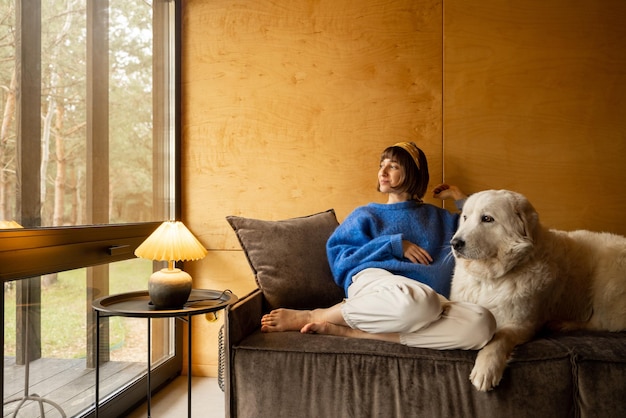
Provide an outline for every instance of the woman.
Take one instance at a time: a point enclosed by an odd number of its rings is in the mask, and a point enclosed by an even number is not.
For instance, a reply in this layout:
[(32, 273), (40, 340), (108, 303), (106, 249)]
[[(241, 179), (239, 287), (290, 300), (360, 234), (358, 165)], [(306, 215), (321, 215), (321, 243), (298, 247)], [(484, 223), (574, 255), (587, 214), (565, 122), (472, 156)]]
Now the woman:
[[(306, 310), (277, 309), (262, 317), (262, 332), (299, 330), (304, 333), (316, 333), (390, 341), (416, 347), (440, 349), (480, 349), (490, 340), (495, 330), (495, 320), (488, 310), (473, 304), (448, 301), (454, 260), (450, 252), (449, 242), (457, 227), (458, 215), (422, 202), (429, 180), (427, 161), (423, 152), (413, 142), (402, 142), (383, 150), (378, 173), (378, 190), (387, 195), (387, 204), (372, 203), (355, 209), (333, 233), (327, 243), (327, 253), (335, 281), (345, 289), (347, 298), (343, 302), (329, 308)], [(443, 184), (435, 188), (434, 197), (445, 199), (454, 198), (458, 205), (466, 196), (456, 187)]]

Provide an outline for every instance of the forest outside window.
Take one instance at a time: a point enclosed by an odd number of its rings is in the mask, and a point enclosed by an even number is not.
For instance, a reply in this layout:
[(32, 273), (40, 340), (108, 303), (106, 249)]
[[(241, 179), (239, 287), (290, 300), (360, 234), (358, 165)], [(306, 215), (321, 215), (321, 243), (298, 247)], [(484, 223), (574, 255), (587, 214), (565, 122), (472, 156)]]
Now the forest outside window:
[[(91, 303), (95, 298), (126, 291), (146, 289), (151, 271), (161, 266), (134, 257), (133, 251), (162, 221), (179, 217), (179, 59), (180, 1), (169, 0), (0, 0), (0, 222), (0, 229), (19, 224), (22, 228), (0, 230), (0, 262), (4, 293), (2, 300), (4, 369), (3, 408), (5, 415), (20, 404), (12, 401), (34, 392), (60, 405), (68, 416), (86, 416), (92, 412), (94, 399), (95, 323)], [(101, 321), (104, 338), (99, 351), (112, 380), (101, 385), (102, 416), (116, 416), (145, 396), (146, 319), (112, 318)], [(154, 320), (152, 338), (153, 378), (155, 385), (180, 370), (180, 334), (173, 320)], [(19, 414), (39, 413), (35, 403)], [(45, 385), (37, 376), (45, 376)]]

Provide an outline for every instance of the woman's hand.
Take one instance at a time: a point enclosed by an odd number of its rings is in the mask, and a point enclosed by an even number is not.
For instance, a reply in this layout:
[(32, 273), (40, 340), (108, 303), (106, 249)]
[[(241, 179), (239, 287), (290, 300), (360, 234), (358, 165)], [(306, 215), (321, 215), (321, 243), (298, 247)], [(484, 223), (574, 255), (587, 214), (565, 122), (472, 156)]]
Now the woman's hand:
[(458, 187), (454, 185), (450, 185), (446, 183), (443, 183), (436, 186), (433, 191), (433, 197), (444, 200), (448, 199), (459, 200), (466, 199), (467, 197)]
[(418, 264), (422, 264), (429, 265), (433, 260), (429, 253), (426, 250), (411, 242), (403, 239), (402, 243), (403, 249), (403, 253), (404, 257), (408, 259), (412, 262)]

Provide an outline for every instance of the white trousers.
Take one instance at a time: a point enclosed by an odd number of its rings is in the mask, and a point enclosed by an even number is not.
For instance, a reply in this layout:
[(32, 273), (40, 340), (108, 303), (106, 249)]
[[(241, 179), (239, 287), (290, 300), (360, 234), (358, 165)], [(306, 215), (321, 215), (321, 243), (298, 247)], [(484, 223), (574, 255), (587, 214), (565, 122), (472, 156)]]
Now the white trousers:
[(344, 319), (351, 328), (371, 333), (400, 333), (400, 343), (408, 346), (437, 349), (480, 349), (491, 339), (495, 331), (496, 323), (490, 311), (478, 305), (462, 302), (451, 302), (423, 283), (401, 276), (395, 275), (383, 269), (370, 268), (362, 271), (355, 275), (348, 289), (348, 296), (341, 308)]

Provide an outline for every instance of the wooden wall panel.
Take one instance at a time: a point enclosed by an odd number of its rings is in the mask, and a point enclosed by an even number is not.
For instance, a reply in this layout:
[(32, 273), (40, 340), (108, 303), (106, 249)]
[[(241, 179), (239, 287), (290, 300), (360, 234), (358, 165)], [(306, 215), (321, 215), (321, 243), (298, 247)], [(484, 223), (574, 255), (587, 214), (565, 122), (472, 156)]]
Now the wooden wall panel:
[[(186, 0), (183, 8), (183, 219), (211, 253), (205, 260), (186, 264), (198, 287), (229, 288), (241, 296), (254, 288), (253, 278), (235, 236), (224, 219), (228, 214), (267, 219), (284, 219), (334, 208), (341, 220), (356, 206), (382, 198), (375, 190), (379, 154), (385, 147), (401, 140), (414, 140), (421, 145), (429, 157), (433, 183), (442, 179), (441, 115), (442, 67), (442, 1), (428, 0), (304, 0), (293, 1), (247, 0)], [(217, 367), (216, 324), (199, 323), (194, 346), (194, 374), (204, 374)]]
[[(470, 192), (490, 188), (508, 188), (527, 194), (539, 211), (544, 224), (565, 229), (585, 228), (626, 233), (621, 217), (626, 208), (624, 156), (626, 149), (626, 121), (622, 116), (626, 107), (626, 28), (626, 4), (620, 0), (584, 1), (565, 0), (512, 2), (503, 0), (462, 1), (400, 0), (310, 0), (293, 2), (217, 0), (186, 0), (184, 6), (183, 130), (184, 220), (210, 250), (208, 258), (187, 265), (197, 287), (229, 288), (241, 296), (255, 287), (247, 262), (223, 217), (232, 214), (276, 220), (336, 208), (340, 220), (357, 205), (380, 198), (374, 190), (377, 155), (386, 145), (401, 139), (417, 140), (429, 156), (433, 185), (443, 177)], [(195, 324), (194, 374), (214, 374), (217, 363), (217, 325), (200, 321)]]
[(538, 210), (543, 223), (556, 228), (604, 230), (626, 234), (623, 214), (626, 210), (626, 167), (623, 162), (626, 152), (626, 3), (621, 0), (583, 1), (557, 0), (550, 1), (534, 0), (515, 2), (505, 0), (483, 0), (476, 2), (446, 0), (444, 10), (444, 144), (445, 178), (469, 191), (493, 188), (509, 188), (526, 194)]

